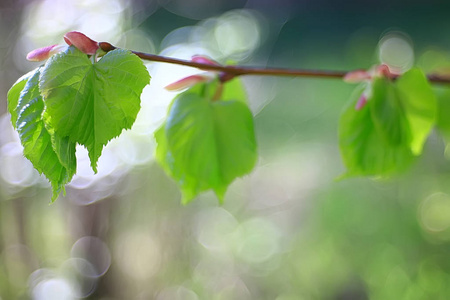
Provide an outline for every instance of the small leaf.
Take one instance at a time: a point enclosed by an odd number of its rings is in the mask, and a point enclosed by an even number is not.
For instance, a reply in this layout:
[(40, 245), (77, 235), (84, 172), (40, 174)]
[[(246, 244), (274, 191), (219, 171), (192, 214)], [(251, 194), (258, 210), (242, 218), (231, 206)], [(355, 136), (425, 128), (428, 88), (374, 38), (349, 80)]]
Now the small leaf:
[(411, 148), (414, 154), (417, 155), (421, 154), (425, 142), (435, 124), (437, 117), (437, 100), (425, 76), (421, 70), (417, 68), (413, 68), (401, 76), (395, 83), (402, 102), (406, 117), (408, 120), (412, 135)]
[(167, 173), (176, 180), (182, 189), (183, 197), (183, 203), (187, 203), (201, 192), (209, 189), (213, 189), (221, 202), (227, 188), (233, 180), (250, 172), (256, 163), (257, 157), (252, 114), (246, 105), (238, 101), (217, 101), (211, 102), (208, 97), (203, 97), (189, 90), (177, 96), (172, 105), (166, 123), (156, 131), (155, 136), (158, 143), (156, 154), (157, 159)]
[[(411, 69), (394, 81), (385, 77), (376, 77), (372, 83), (372, 94), (368, 97), (366, 105), (359, 111), (355, 110), (352, 106), (348, 107), (341, 117), (339, 133), (341, 153), (345, 164), (348, 170), (347, 175), (373, 175), (386, 176), (404, 170), (412, 163), (414, 156), (420, 155), (424, 144), (436, 121), (437, 106), (435, 97), (423, 73), (418, 69)], [(355, 92), (354, 97), (359, 97), (364, 90), (360, 86)]]
[(411, 135), (408, 122), (406, 118), (402, 102), (396, 88), (391, 80), (383, 77), (375, 78), (372, 88), (372, 94), (369, 100), (371, 102), (371, 116), (378, 131), (388, 144), (394, 145), (398, 145), (402, 144), (409, 145), (411, 140)]
[[(377, 114), (379, 109), (376, 103), (377, 98), (373, 99), (369, 98), (367, 104), (359, 111), (354, 108), (356, 103), (364, 90), (364, 86), (359, 86), (355, 91), (352, 97), (352, 101), (341, 116), (339, 127), (339, 144), (341, 151), (342, 158), (347, 169), (345, 176), (356, 176), (360, 175), (379, 176), (387, 176), (405, 169), (410, 165), (414, 157), (411, 151), (409, 143), (404, 139), (400, 139), (392, 143), (393, 138), (386, 138), (387, 133), (384, 131), (383, 127), (376, 124), (379, 121), (374, 121), (373, 116)], [(402, 136), (407, 134), (401, 132), (394, 134)], [(389, 126), (394, 126), (394, 123)]]
[[(35, 71), (35, 72), (29, 79), (20, 95), (16, 109), (18, 117), (16, 126), (22, 144), (24, 148), (24, 154), (26, 158), (30, 160), (33, 165), (39, 172), (44, 174), (50, 181), (53, 190), (52, 201), (56, 200), (61, 191), (64, 191), (64, 185), (70, 181), (76, 170), (75, 143), (69, 142), (67, 138), (62, 138), (56, 135), (52, 135), (47, 129), (42, 118), (44, 108), (44, 104), (38, 87), (41, 67)], [(64, 163), (61, 163), (61, 158), (63, 158)]]
[(38, 69), (29, 72), (18, 79), (9, 90), (7, 95), (8, 103), (8, 112), (10, 113), (11, 117), (11, 121), (14, 128), (16, 128), (17, 116), (18, 118), (16, 110), (19, 100), (20, 94), (24, 88), (29, 79), (36, 73)]
[(145, 67), (140, 59), (129, 51), (119, 49), (108, 52), (99, 62), (93, 63), (88, 58), (86, 54), (72, 46), (68, 50), (54, 56), (47, 61), (40, 77), (40, 89), (45, 101), (46, 108), (45, 112), (46, 118), (58, 136), (67, 136), (71, 142), (75, 142), (85, 146), (88, 150), (93, 170), (97, 172), (97, 162), (105, 145), (113, 138), (119, 135), (123, 129), (130, 129), (140, 108), (140, 95), (144, 87), (149, 83), (150, 77)]

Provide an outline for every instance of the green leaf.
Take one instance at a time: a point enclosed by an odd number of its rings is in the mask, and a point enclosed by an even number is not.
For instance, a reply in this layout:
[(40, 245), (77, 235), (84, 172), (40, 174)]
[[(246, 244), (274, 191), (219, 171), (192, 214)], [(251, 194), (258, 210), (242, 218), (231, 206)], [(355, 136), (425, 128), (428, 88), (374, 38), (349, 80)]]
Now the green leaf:
[(440, 88), (435, 88), (437, 93), (436, 93), (438, 105), (438, 111), (437, 115), (436, 126), (440, 133), (448, 143), (450, 140), (450, 89), (445, 87), (438, 87)]
[(413, 68), (401, 76), (395, 83), (399, 93), (406, 116), (408, 120), (412, 135), (411, 146), (412, 152), (416, 155), (422, 154), (421, 153), (425, 142), (435, 124), (437, 117), (437, 101), (431, 87), (422, 71), (416, 68)]
[(373, 83), (372, 88), (372, 96), (367, 100), (371, 102), (371, 116), (378, 131), (388, 144), (395, 145), (406, 144), (406, 145), (410, 144), (411, 139), (411, 135), (408, 122), (405, 116), (404, 110), (402, 106), (402, 102), (394, 85), (388, 78), (376, 78)]
[(248, 103), (247, 97), (247, 93), (241, 79), (237, 77), (231, 80), (226, 82), (223, 86), (222, 97), (221, 95), (221, 100), (225, 101), (230, 100), (240, 101), (246, 104)]
[(370, 175), (387, 176), (405, 170), (412, 162), (415, 156), (420, 155), (424, 144), (436, 121), (437, 106), (435, 97), (423, 73), (418, 69), (414, 68), (402, 75), (394, 82), (386, 78), (375, 78), (372, 85), (372, 92), (367, 101), (366, 105), (359, 112), (353, 107), (364, 89), (360, 86), (353, 95), (354, 100), (341, 116), (339, 133), (341, 153), (345, 164), (348, 170), (347, 175)]
[(223, 101), (230, 101), (228, 100), (239, 101), (248, 104), (247, 93), (243, 84), (240, 78), (233, 78), (232, 80), (222, 83), (217, 79), (213, 80), (206, 84), (197, 84), (189, 88), (188, 92), (192, 93), (196, 93), (206, 98), (211, 99), (216, 97), (219, 91), (220, 100)]
[(233, 180), (250, 172), (256, 163), (257, 156), (252, 114), (246, 105), (239, 101), (213, 101), (190, 91), (177, 95), (170, 109), (167, 120), (154, 134), (158, 144), (155, 157), (167, 173), (177, 181), (181, 188), (183, 195), (183, 203), (187, 203), (201, 192), (210, 189), (214, 190), (221, 203), (227, 188)]
[(50, 181), (53, 190), (52, 201), (56, 200), (60, 192), (64, 190), (65, 184), (69, 182), (73, 176), (76, 170), (75, 143), (68, 141), (68, 138), (61, 138), (60, 136), (52, 134), (47, 129), (42, 118), (44, 107), (44, 103), (39, 90), (39, 80), (41, 68), (38, 68), (29, 78), (20, 94), (15, 112), (17, 115), (17, 122), (16, 126), (22, 144), (24, 148), (24, 154), (26, 158), (30, 160), (33, 165), (39, 172), (44, 174)]
[(18, 79), (9, 90), (7, 94), (8, 104), (8, 112), (10, 113), (11, 117), (11, 121), (14, 128), (16, 128), (17, 117), (18, 117), (16, 110), (19, 100), (20, 94), (24, 88), (27, 82), (30, 78), (32, 76), (36, 73), (37, 69), (34, 70), (29, 72)]
[(119, 135), (123, 129), (130, 129), (140, 108), (140, 96), (143, 89), (149, 82), (150, 77), (145, 67), (140, 59), (129, 51), (117, 49), (109, 52), (98, 61), (94, 63), (83, 53), (72, 46), (67, 50), (50, 58), (45, 65), (40, 78), (40, 90), (45, 101), (45, 117), (58, 136), (67, 136), (71, 142), (75, 142), (85, 146), (88, 150), (93, 170), (97, 172), (97, 162), (105, 145), (113, 138)]
[[(379, 115), (381, 105), (376, 102), (384, 100), (378, 96), (387, 91), (375, 91), (379, 86), (375, 84), (373, 93), (375, 96), (369, 98), (365, 106), (360, 110), (355, 110), (355, 104), (365, 88), (359, 86), (355, 91), (352, 97), (353, 99), (342, 115), (339, 124), (339, 144), (343, 161), (347, 168), (347, 173), (343, 176), (356, 176), (360, 175), (379, 176), (387, 176), (405, 169), (410, 165), (414, 158), (409, 143), (403, 139), (396, 140), (386, 132), (387, 128), (395, 127), (395, 120), (401, 120), (400, 116), (390, 117), (396, 112), (390, 112), (385, 115), (391, 118), (389, 126), (380, 126), (379, 121), (374, 120), (374, 116)], [(396, 133), (392, 136), (403, 136), (407, 133)], [(403, 125), (398, 124), (399, 128)]]

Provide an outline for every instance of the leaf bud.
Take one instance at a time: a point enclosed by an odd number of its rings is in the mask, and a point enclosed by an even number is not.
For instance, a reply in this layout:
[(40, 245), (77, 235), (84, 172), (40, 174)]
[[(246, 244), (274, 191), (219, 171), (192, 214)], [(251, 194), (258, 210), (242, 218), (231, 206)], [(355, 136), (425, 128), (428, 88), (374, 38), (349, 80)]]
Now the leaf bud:
[(196, 74), (198, 75), (192, 75), (181, 79), (177, 81), (166, 86), (165, 89), (171, 91), (176, 91), (184, 89), (192, 86), (198, 83), (205, 82), (211, 80), (211, 76)]
[(55, 44), (55, 45), (48, 46), (36, 49), (32, 51), (27, 54), (26, 59), (30, 61), (43, 61), (55, 54), (65, 50), (68, 46)]
[(89, 55), (94, 55), (99, 48), (99, 44), (82, 33), (76, 31), (72, 31), (65, 34), (64, 38), (65, 42), (69, 45), (73, 45), (81, 51)]

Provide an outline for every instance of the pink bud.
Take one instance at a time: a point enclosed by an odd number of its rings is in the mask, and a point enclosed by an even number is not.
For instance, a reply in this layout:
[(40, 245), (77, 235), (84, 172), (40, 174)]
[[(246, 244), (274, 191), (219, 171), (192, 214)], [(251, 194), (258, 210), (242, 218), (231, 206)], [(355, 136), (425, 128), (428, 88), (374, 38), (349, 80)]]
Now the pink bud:
[(387, 64), (383, 64), (378, 66), (377, 66), (375, 70), (375, 76), (379, 76), (383, 77), (392, 78), (394, 74), (391, 73), (390, 69)]
[(32, 51), (27, 54), (26, 59), (30, 61), (42, 61), (47, 59), (51, 56), (64, 50), (68, 47), (64, 45), (59, 45), (55, 44), (50, 46), (45, 47), (36, 49)]
[(205, 64), (211, 65), (215, 65), (219, 66), (220, 64), (217, 62), (213, 60), (206, 56), (198, 55), (194, 55), (193, 57), (192, 55), (191, 61), (193, 62)]
[(366, 95), (363, 94), (358, 100), (355, 107), (355, 110), (359, 110), (358, 111), (362, 109), (366, 104), (367, 103), (367, 99)]
[(94, 55), (99, 48), (99, 46), (97, 42), (91, 39), (82, 33), (76, 31), (72, 31), (65, 34), (64, 38), (65, 42), (69, 45), (73, 45), (81, 51), (89, 55)]
[(357, 70), (348, 73), (344, 76), (343, 80), (348, 83), (356, 83), (371, 79), (371, 75), (366, 71), (362, 70)]
[(212, 78), (211, 77), (204, 75), (200, 75), (196, 74), (198, 75), (192, 75), (181, 79), (177, 81), (166, 86), (165, 89), (172, 91), (182, 90), (182, 89), (190, 87), (198, 83), (208, 81)]

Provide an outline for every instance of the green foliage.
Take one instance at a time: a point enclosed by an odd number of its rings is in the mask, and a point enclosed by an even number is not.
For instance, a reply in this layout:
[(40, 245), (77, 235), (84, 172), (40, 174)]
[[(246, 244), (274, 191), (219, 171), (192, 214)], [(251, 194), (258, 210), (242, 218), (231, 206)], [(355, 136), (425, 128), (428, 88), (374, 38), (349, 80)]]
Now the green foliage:
[(25, 155), (39, 172), (44, 174), (52, 185), (53, 190), (52, 201), (54, 201), (76, 172), (75, 147), (77, 143), (83, 145), (88, 149), (92, 167), (96, 172), (96, 165), (104, 145), (110, 140), (120, 134), (122, 130), (131, 127), (140, 108), (140, 95), (144, 87), (149, 81), (149, 74), (139, 58), (125, 50), (115, 50), (108, 53), (99, 62), (94, 62), (76, 48), (71, 47), (66, 51), (54, 56), (44, 65), (20, 78), (8, 92), (8, 107), (13, 125), (18, 131)]
[(257, 160), (256, 145), (253, 124), (253, 117), (247, 106), (241, 101), (231, 100), (224, 98), (226, 100), (213, 101), (207, 91), (213, 84), (200, 84), (177, 96), (171, 106), (166, 122), (156, 131), (155, 135), (158, 145), (156, 155), (158, 161), (169, 175), (175, 179), (180, 186), (183, 194), (183, 203), (187, 203), (200, 192), (210, 189), (214, 190), (221, 203), (228, 186), (234, 179), (250, 172), (253, 168)]
[[(44, 107), (44, 103), (39, 90), (39, 79), (41, 68), (37, 68), (26, 80), (19, 81), (10, 91), (9, 96), (10, 104), (17, 103), (15, 110), (12, 110), (17, 119), (15, 124), (22, 144), (24, 148), (24, 154), (32, 163), (36, 169), (47, 177), (52, 185), (53, 190), (52, 201), (54, 201), (62, 190), (64, 190), (64, 185), (70, 181), (76, 170), (75, 143), (69, 141), (67, 137), (62, 138), (61, 136), (54, 134), (53, 130), (48, 128), (42, 117)], [(23, 85), (23, 89), (18, 97), (15, 91), (21, 88)]]
[(395, 83), (398, 90), (399, 96), (402, 102), (405, 112), (412, 134), (412, 138), (410, 144), (412, 152), (416, 155), (420, 155), (422, 152), (423, 146), (428, 136), (435, 125), (437, 117), (438, 106), (436, 98), (425, 76), (422, 71), (416, 68), (413, 68), (401, 76)]
[(371, 93), (368, 97), (366, 105), (360, 110), (355, 109), (356, 102), (364, 91), (364, 87), (358, 87), (353, 96), (353, 100), (345, 110), (341, 117), (339, 128), (340, 147), (342, 156), (347, 169), (347, 176), (361, 175), (380, 176), (387, 176), (404, 170), (409, 167), (415, 156), (420, 155), (427, 137), (434, 125), (436, 120), (437, 106), (435, 97), (423, 73), (417, 69), (411, 69), (395, 81), (382, 77), (376, 77), (371, 84)]
[(71, 141), (85, 146), (88, 150), (93, 170), (97, 172), (97, 162), (105, 145), (113, 138), (119, 135), (123, 129), (130, 129), (140, 108), (140, 94), (142, 90), (149, 82), (149, 74), (139, 58), (125, 50), (115, 50), (108, 53), (97, 63), (92, 63), (86, 55), (72, 46), (66, 51), (50, 58), (47, 62), (40, 78), (40, 90), (45, 100), (46, 106), (45, 114), (49, 116), (48, 120), (57, 134), (66, 137)]
[[(19, 133), (25, 155), (39, 172), (43, 173), (53, 185), (53, 201), (76, 172), (75, 145), (79, 144), (87, 147), (93, 171), (97, 173), (97, 162), (105, 145), (124, 130), (131, 128), (140, 109), (140, 96), (144, 87), (149, 83), (150, 77), (142, 61), (128, 50), (117, 49), (109, 52), (100, 59), (95, 55), (87, 55), (71, 45), (65, 51), (51, 57), (46, 64), (20, 78), (8, 92), (8, 107), (13, 125)], [(175, 97), (170, 107), (166, 121), (155, 133), (157, 143), (156, 158), (168, 175), (176, 181), (182, 190), (183, 203), (187, 203), (200, 193), (212, 189), (221, 203), (229, 185), (237, 178), (248, 174), (254, 167), (257, 160), (257, 151), (252, 114), (248, 108), (246, 92), (241, 81), (237, 77), (224, 83), (217, 78), (209, 82), (197, 84)], [(372, 79), (358, 87), (354, 93), (350, 104), (343, 113), (339, 125), (339, 144), (343, 160), (347, 170), (344, 176), (388, 176), (407, 169), (422, 152), (425, 141), (436, 123), (444, 134), (450, 136), (450, 124), (446, 117), (449, 106), (440, 100), (439, 107), (427, 79), (419, 69), (413, 68), (393, 81), (387, 68), (377, 68), (384, 71), (375, 76), (369, 72), (359, 71), (349, 76), (354, 81)]]
[(11, 117), (11, 121), (14, 128), (16, 128), (16, 124), (18, 116), (16, 109), (19, 101), (20, 95), (30, 77), (34, 75), (37, 70), (33, 70), (19, 78), (10, 89), (8, 92), (7, 96), (8, 102), (8, 112), (10, 113)]

